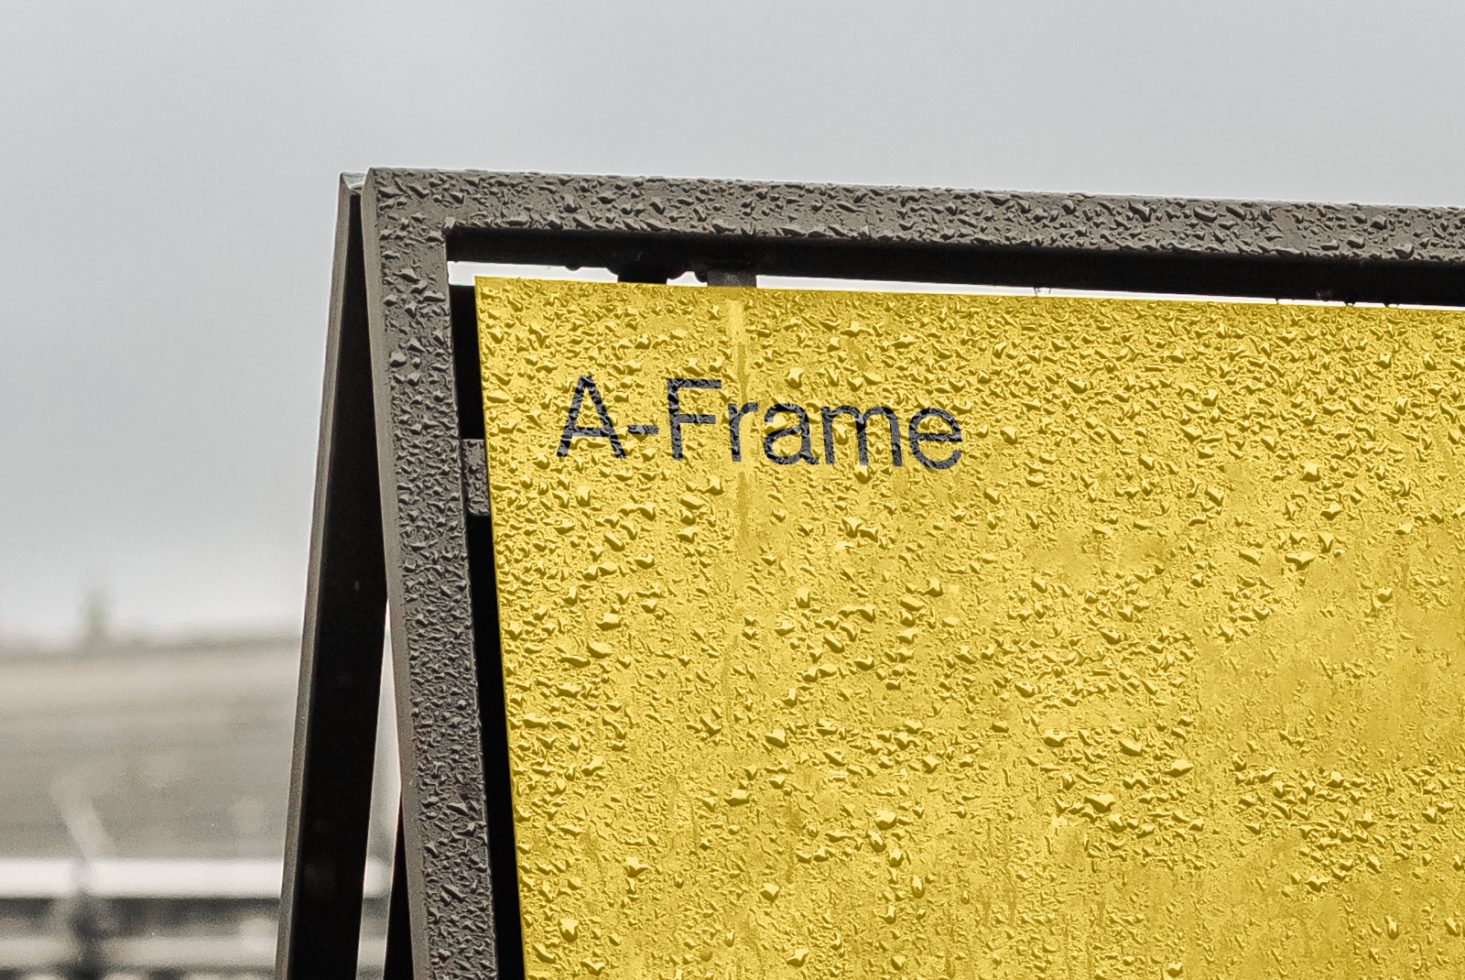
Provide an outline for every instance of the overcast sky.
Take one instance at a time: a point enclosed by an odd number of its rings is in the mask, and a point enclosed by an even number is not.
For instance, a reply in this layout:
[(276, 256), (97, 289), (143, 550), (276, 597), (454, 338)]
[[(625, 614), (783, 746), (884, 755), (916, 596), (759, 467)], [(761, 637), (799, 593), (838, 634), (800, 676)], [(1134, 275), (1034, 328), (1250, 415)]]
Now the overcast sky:
[(993, 3), (558, 3), (400, 4), (406, 15), (368, 4), (0, 2), (0, 632), (67, 637), (87, 587), (106, 588), (123, 627), (166, 630), (298, 624), (302, 606), (337, 172), (385, 165), (665, 174), (1046, 190), (1464, 204), (1465, 4), (1455, 2)]

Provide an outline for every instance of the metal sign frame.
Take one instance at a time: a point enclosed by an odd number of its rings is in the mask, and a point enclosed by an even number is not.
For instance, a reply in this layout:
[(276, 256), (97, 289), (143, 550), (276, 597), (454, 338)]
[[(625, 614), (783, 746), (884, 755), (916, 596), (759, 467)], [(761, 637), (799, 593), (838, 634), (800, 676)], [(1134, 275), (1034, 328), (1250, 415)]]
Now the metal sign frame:
[(1138, 292), (1465, 306), (1465, 210), (1452, 209), (1007, 193), (905, 188), (418, 170), (377, 170), (341, 179), (277, 972), (289, 980), (355, 977), (385, 614), (389, 611), (403, 788), (385, 973), (388, 978), (517, 976), (523, 973), (506, 739), (502, 724), (503, 697), (472, 289), (448, 285), (450, 261), (605, 267), (626, 281), (661, 282), (691, 270), (714, 282), (750, 284), (758, 274), (1094, 289)]

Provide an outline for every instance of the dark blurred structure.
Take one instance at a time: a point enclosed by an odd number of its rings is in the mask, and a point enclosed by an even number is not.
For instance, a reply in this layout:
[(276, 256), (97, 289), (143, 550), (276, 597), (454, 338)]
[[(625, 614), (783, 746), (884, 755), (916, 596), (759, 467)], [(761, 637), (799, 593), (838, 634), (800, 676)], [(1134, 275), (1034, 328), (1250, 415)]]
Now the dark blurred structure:
[[(81, 641), (63, 649), (0, 643), (0, 980), (115, 978), (267, 977), (272, 974), (300, 642), (293, 634), (153, 642), (111, 639), (99, 609), (91, 609)], [(380, 961), (390, 839), (373, 839), (362, 955), (363, 977)]]

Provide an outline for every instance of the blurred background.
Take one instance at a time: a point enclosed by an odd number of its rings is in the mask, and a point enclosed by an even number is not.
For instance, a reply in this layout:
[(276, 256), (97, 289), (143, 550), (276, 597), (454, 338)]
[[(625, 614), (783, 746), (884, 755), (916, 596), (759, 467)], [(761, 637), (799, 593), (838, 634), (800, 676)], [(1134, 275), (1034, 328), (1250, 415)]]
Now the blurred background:
[[(269, 976), (279, 890), (337, 174), (376, 165), (658, 174), (1042, 190), (1453, 205), (1465, 203), (1462, 175), (1465, 6), (1449, 2), (997, 3), (472, 3), (0, 2), (0, 978)], [(389, 831), (377, 830), (367, 884), (363, 964), (378, 960)], [(381, 746), (380, 813), (393, 813), (392, 746)]]

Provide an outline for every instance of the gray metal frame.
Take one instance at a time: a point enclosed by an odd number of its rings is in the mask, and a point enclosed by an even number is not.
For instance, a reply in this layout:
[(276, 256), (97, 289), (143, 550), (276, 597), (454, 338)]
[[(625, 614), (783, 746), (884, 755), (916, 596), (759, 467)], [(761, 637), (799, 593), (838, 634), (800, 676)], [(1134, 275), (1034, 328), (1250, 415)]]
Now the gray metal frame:
[[(348, 358), (330, 355), (296, 755), (279, 976), (348, 976), (346, 935), (312, 920), (312, 873), (338, 882), (358, 871), (352, 853), (365, 851), (365, 830), (321, 835), (312, 821), (344, 819), (330, 811), (333, 759), (323, 749), (344, 739), (319, 735), (328, 710), (368, 745), (374, 733), (357, 710), (327, 709), (328, 679), (370, 659), (376, 580), (362, 569), (369, 547), (332, 560), (333, 520), (360, 530), (358, 510), (378, 488), (402, 756), (404, 865), (414, 974), (434, 978), (493, 976), (522, 970), (504, 751), (491, 554), (485, 567), (486, 477), (473, 420), (477, 378), (469, 296), (455, 305), (447, 274), (449, 260), (604, 266), (628, 280), (657, 282), (690, 270), (719, 281), (748, 282), (758, 274), (1062, 287), (1194, 294), (1465, 305), (1465, 211), (1450, 209), (1022, 194), (904, 188), (374, 169), (360, 183), (344, 180), (331, 351), (354, 329), (348, 283), (357, 206), (375, 428), (376, 488), (364, 485), (365, 471), (337, 460), (346, 404), (360, 406), (367, 379), (339, 377)], [(329, 611), (320, 599), (343, 584), (367, 582), (367, 597)], [(358, 806), (359, 774), (335, 782), (352, 784), (338, 806)], [(306, 962), (302, 949), (335, 949)], [(332, 505), (342, 493), (360, 498)]]

